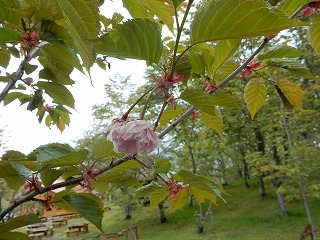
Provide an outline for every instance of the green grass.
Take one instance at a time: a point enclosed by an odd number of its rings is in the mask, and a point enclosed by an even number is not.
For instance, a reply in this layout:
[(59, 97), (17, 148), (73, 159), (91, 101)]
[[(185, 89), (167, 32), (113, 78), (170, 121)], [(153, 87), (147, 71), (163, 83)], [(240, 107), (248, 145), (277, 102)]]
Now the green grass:
[[(268, 190), (269, 195), (264, 198), (260, 197), (256, 187), (252, 187), (247, 189), (240, 184), (234, 184), (224, 188), (231, 195), (225, 197), (227, 204), (220, 201), (218, 206), (213, 206), (214, 226), (214, 230), (210, 229), (210, 219), (206, 220), (203, 234), (198, 234), (194, 214), (198, 210), (198, 206), (191, 207), (187, 206), (182, 209), (171, 213), (166, 208), (167, 224), (160, 224), (158, 210), (147, 207), (135, 207), (133, 211), (132, 220), (124, 220), (124, 211), (114, 205), (110, 211), (106, 211), (103, 221), (103, 228), (106, 233), (118, 232), (124, 229), (130, 224), (138, 224), (139, 240), (213, 240), (282, 240), (299, 239), (301, 231), (307, 223), (302, 202), (298, 201), (287, 203), (287, 207), (289, 214), (288, 219), (280, 219), (277, 213), (278, 209), (277, 201), (271, 190)], [(320, 226), (320, 201), (313, 201), (310, 204), (314, 221), (318, 230)], [(90, 232), (70, 239), (78, 239), (97, 238), (99, 232), (93, 225), (89, 225)], [(65, 238), (64, 232), (68, 227), (55, 228), (55, 234), (54, 238)], [(83, 219), (72, 219), (69, 223), (86, 221)], [(123, 236), (115, 239), (125, 239)]]

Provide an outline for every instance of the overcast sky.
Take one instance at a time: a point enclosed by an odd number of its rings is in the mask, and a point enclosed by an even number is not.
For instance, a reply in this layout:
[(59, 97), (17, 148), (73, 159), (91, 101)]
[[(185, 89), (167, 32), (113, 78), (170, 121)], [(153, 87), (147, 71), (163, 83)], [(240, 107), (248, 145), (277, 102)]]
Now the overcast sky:
[[(108, 79), (113, 79), (117, 73), (123, 76), (133, 75), (132, 77), (138, 85), (145, 81), (143, 78), (146, 64), (142, 61), (131, 60), (125, 61), (114, 59), (108, 59), (111, 63), (111, 70), (103, 71), (98, 66), (94, 66), (91, 73), (92, 77), (92, 85), (88, 77), (78, 72), (73, 72), (71, 76), (76, 82), (73, 86), (69, 88), (75, 99), (76, 111), (72, 111), (70, 127), (62, 133), (54, 126), (50, 129), (43, 123), (39, 125), (36, 115), (36, 111), (32, 112), (26, 110), (26, 105), (20, 106), (20, 102), (16, 101), (4, 107), (2, 102), (0, 105), (0, 129), (5, 130), (1, 139), (5, 143), (4, 146), (7, 150), (18, 150), (26, 154), (30, 153), (35, 148), (46, 143), (57, 142), (61, 143), (65, 142), (70, 143), (83, 135), (83, 131), (90, 128), (93, 121), (91, 115), (91, 108), (93, 104), (104, 102), (104, 84), (108, 82)], [(110, 2), (108, 1), (102, 7), (101, 11), (105, 15), (111, 17), (112, 13), (115, 9), (119, 12), (127, 17), (129, 16), (127, 12), (123, 10), (121, 1)], [(7, 72), (14, 72), (19, 62), (14, 61), (9, 64), (9, 68), (5, 70), (0, 67), (2, 76)], [(6, 84), (0, 83), (0, 92)], [(0, 155), (4, 150), (0, 148)], [(35, 65), (35, 62), (30, 63)]]

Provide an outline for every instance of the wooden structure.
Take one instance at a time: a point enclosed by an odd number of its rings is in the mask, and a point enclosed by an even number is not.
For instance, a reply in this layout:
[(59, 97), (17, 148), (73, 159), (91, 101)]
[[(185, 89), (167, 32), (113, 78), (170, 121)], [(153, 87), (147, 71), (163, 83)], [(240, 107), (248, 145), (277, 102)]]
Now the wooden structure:
[(125, 239), (128, 240), (129, 238), (130, 232), (133, 240), (138, 240), (138, 230), (136, 225), (134, 225), (120, 232), (105, 234), (100, 235), (100, 240), (110, 239), (113, 238), (117, 238), (123, 236), (125, 236)]
[(74, 231), (75, 228), (76, 230), (77, 228), (78, 232), (82, 232), (87, 233), (88, 231), (88, 223), (76, 223), (68, 225), (68, 227), (70, 231)]
[[(310, 236), (311, 238), (311, 240), (314, 240), (313, 233), (312, 235), (313, 232), (311, 224), (307, 224), (305, 228), (301, 233), (301, 237), (300, 240), (306, 240), (306, 237)], [(314, 232), (316, 232), (315, 229)]]

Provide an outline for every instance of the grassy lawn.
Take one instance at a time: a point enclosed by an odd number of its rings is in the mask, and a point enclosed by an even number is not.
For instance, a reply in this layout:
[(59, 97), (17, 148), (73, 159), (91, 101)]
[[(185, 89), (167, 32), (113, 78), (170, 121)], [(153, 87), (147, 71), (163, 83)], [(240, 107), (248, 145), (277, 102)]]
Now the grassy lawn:
[[(227, 204), (220, 201), (218, 206), (213, 207), (214, 227), (213, 231), (210, 226), (210, 220), (207, 219), (203, 234), (198, 234), (194, 214), (198, 210), (198, 206), (191, 207), (187, 206), (182, 209), (172, 213), (166, 208), (167, 220), (167, 224), (160, 224), (158, 210), (147, 207), (134, 207), (132, 220), (124, 220), (125, 214), (123, 210), (116, 206), (111, 206), (111, 211), (106, 211), (103, 221), (103, 228), (106, 233), (118, 232), (126, 228), (131, 224), (138, 224), (139, 240), (210, 240), (214, 239), (219, 240), (278, 240), (299, 239), (301, 230), (305, 227), (307, 221), (305, 216), (302, 202), (298, 201), (287, 203), (287, 208), (289, 212), (289, 218), (284, 220), (279, 218), (277, 213), (278, 207), (275, 196), (273, 196), (270, 189), (268, 192), (269, 196), (265, 198), (260, 197), (257, 188), (253, 187), (248, 189), (239, 184), (228, 186), (224, 189), (231, 195), (225, 197)], [(316, 227), (319, 232), (320, 224), (320, 201), (315, 201), (310, 203), (313, 216)], [(98, 239), (99, 232), (93, 225), (89, 224), (89, 232), (86, 234), (81, 234), (77, 237), (71, 237), (67, 239), (87, 239), (89, 238)], [(65, 231), (68, 228), (66, 226), (54, 229), (55, 235), (49, 239), (58, 238), (66, 239)], [(69, 220), (67, 223), (82, 222), (86, 221), (82, 218)], [(116, 239), (125, 239), (125, 237), (113, 238)], [(25, 228), (21, 230), (25, 233)], [(52, 226), (49, 222), (47, 225)]]

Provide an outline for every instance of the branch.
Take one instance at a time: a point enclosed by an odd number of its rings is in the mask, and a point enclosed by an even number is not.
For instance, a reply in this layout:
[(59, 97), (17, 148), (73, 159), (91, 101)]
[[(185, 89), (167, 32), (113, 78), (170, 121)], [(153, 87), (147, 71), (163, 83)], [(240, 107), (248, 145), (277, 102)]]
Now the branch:
[[(15, 78), (11, 78), (9, 82), (8, 82), (6, 86), (0, 94), (0, 103), (7, 95), (12, 88), (14, 88), (16, 82), (21, 79), (25, 71), (24, 70), (24, 64), (29, 61), (28, 60), (26, 56), (21, 62), (16, 72), (16, 74)], [(34, 49), (30, 51), (29, 58), (30, 59), (34, 57), (40, 49), (42, 47), (48, 43), (48, 42), (43, 41)]]
[[(33, 200), (33, 198), (37, 195), (45, 193), (58, 188), (64, 187), (75, 184), (79, 184), (83, 180), (83, 176), (75, 178), (71, 179), (70, 179), (60, 183), (55, 184), (35, 190), (26, 195), (19, 199), (12, 202), (12, 204), (10, 205), (0, 213), (0, 220), (2, 220), (6, 214), (7, 214), (23, 203), (29, 201)], [(100, 169), (99, 175), (133, 158), (133, 155), (127, 155), (109, 165), (106, 166)]]

